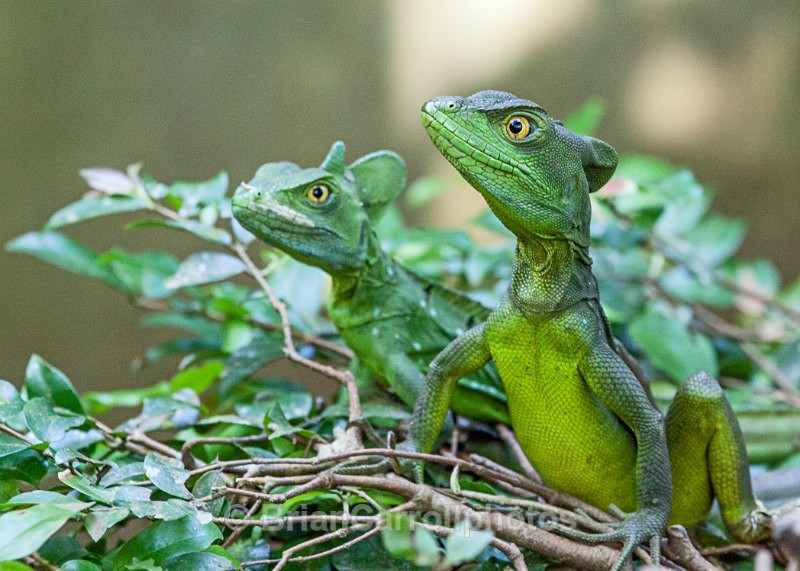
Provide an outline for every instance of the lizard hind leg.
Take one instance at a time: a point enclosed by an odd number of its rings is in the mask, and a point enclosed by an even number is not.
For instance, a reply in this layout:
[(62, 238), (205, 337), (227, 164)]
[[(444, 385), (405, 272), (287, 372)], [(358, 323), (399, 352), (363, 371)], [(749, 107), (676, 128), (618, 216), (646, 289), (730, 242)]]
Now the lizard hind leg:
[(666, 430), (673, 484), (673, 503), (670, 522), (692, 527), (704, 519), (715, 495), (718, 501), (722, 517), (731, 536), (738, 541), (755, 542), (768, 537), (770, 530), (770, 518), (757, 502), (752, 492), (748, 461), (742, 433), (735, 415), (718, 382), (705, 373), (697, 373), (684, 382), (679, 388), (666, 416)]

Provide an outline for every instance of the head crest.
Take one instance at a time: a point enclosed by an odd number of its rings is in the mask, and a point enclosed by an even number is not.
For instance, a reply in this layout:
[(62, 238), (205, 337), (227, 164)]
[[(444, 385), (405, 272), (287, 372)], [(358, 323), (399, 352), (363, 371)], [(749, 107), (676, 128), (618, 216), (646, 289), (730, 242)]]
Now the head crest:
[(334, 175), (343, 176), (345, 167), (344, 159), (345, 153), (345, 144), (341, 141), (336, 141), (332, 146), (321, 166), (322, 169)]

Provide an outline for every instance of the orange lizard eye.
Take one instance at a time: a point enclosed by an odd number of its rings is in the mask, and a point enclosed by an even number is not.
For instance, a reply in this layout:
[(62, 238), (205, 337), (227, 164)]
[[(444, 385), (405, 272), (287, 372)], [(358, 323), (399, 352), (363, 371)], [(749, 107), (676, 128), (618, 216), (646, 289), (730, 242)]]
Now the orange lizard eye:
[(529, 135), (531, 131), (530, 121), (526, 116), (516, 115), (508, 119), (505, 124), (505, 131), (510, 138), (514, 140), (519, 140), (523, 139)]
[(323, 204), (328, 200), (330, 195), (330, 191), (328, 186), (324, 184), (317, 184), (308, 188), (306, 195), (309, 200), (313, 203), (318, 204)]

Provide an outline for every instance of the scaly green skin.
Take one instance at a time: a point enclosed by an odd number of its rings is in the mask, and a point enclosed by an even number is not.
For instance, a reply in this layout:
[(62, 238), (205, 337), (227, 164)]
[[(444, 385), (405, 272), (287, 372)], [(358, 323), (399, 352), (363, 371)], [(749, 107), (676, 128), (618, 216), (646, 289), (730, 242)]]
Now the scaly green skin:
[[(232, 201), (233, 214), (240, 223), (257, 237), (303, 262), (320, 268), (331, 275), (333, 283), (329, 312), (342, 337), (363, 365), (379, 379), (386, 382), (406, 404), (413, 407), (424, 384), (428, 364), (454, 337), (485, 319), (490, 313), (485, 307), (458, 293), (416, 275), (383, 252), (371, 224), (382, 214), (383, 208), (405, 188), (406, 170), (401, 157), (388, 151), (381, 151), (365, 156), (346, 168), (344, 162), (344, 144), (335, 143), (320, 168), (303, 169), (291, 163), (272, 163), (262, 166), (250, 183), (240, 186)], [(511, 422), (496, 367), (489, 366), (462, 380), (457, 387), (453, 410), (476, 420)], [(308, 196), (308, 190), (324, 184), (330, 191), (324, 202), (314, 202)]]
[[(588, 540), (620, 539), (625, 543), (619, 567), (639, 542), (649, 539), (654, 550), (668, 521), (693, 526), (705, 516), (715, 493), (731, 535), (742, 541), (762, 539), (768, 531), (765, 513), (759, 511), (751, 490), (747, 461), (738, 424), (716, 381), (701, 372), (682, 385), (664, 421), (639, 381), (618, 352), (601, 308), (588, 250), (591, 208), (588, 195), (609, 180), (617, 164), (617, 153), (604, 142), (568, 131), (536, 104), (502, 92), (487, 91), (465, 98), (439, 97), (424, 104), (421, 118), (436, 147), (484, 198), (497, 216), (518, 238), (509, 292), (486, 321), (457, 338), (431, 363), (426, 387), (415, 409), (410, 436), (411, 448), (429, 452), (441, 427), (456, 380), (494, 359), (506, 390), (513, 426), (522, 448), (546, 483), (605, 509), (612, 504), (632, 513), (614, 533), (593, 536), (562, 528), (565, 533)], [(521, 115), (531, 124), (530, 134), (517, 140), (506, 132), (507, 121)]]

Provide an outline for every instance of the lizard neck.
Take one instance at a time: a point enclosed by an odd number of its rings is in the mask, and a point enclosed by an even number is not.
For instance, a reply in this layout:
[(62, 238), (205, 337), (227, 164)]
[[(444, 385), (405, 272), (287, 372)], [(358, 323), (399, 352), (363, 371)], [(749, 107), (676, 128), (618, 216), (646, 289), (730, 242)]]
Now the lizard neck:
[(562, 310), (584, 300), (598, 298), (597, 284), (591, 269), (591, 261), (587, 248), (571, 240), (535, 237), (518, 239), (508, 294), (510, 302), (523, 314), (539, 314)]
[(397, 263), (381, 248), (379, 240), (374, 232), (370, 232), (367, 239), (366, 254), (363, 265), (357, 269), (331, 273), (332, 281), (332, 304), (344, 300), (351, 302), (355, 299), (369, 294), (372, 289), (397, 282), (398, 276)]

